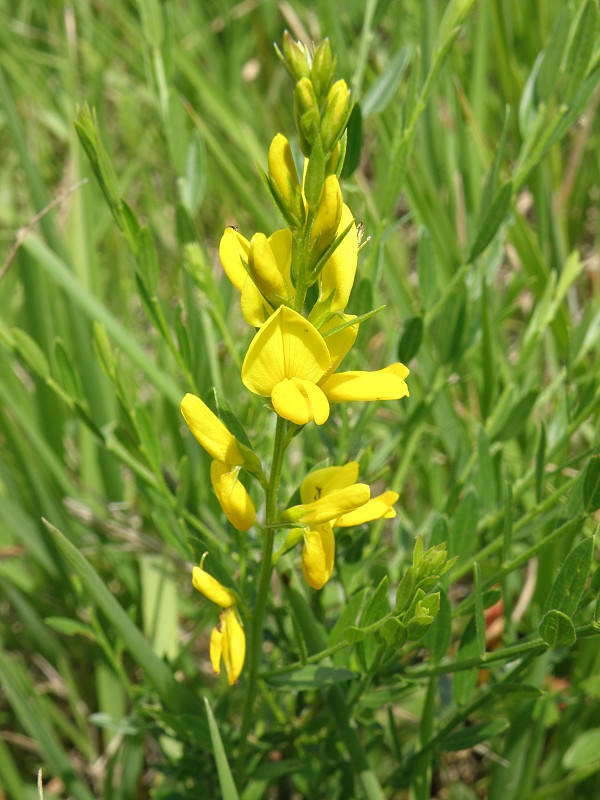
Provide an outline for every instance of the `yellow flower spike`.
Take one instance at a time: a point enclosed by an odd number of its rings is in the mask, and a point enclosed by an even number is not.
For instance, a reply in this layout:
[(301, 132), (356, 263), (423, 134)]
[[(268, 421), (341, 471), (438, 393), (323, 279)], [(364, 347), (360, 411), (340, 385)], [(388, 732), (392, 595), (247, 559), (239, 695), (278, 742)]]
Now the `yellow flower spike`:
[(246, 642), (244, 632), (234, 608), (229, 608), (222, 613), (219, 624), (211, 633), (210, 642), (210, 657), (214, 672), (220, 675), (220, 663), (222, 658), (227, 674), (229, 684), (233, 685), (239, 677), (242, 671), (245, 658)]
[(219, 255), (224, 271), (231, 282), (240, 293), (242, 291), (247, 276), (247, 272), (242, 261), (247, 262), (250, 245), (247, 239), (240, 234), (232, 227), (225, 228), (225, 230), (220, 242), (219, 249)]
[(208, 599), (223, 608), (231, 608), (235, 603), (235, 599), (234, 595), (201, 567), (193, 567), (192, 581), (195, 588)]
[(257, 233), (251, 238), (248, 260), (249, 273), (256, 286), (264, 296), (268, 298), (275, 297), (283, 300), (288, 298), (288, 288), (267, 238), (263, 233)]
[(251, 392), (264, 397), (270, 397), (279, 415), (292, 421), (300, 419), (302, 424), (316, 418), (319, 425), (326, 420), (329, 411), (327, 402), (316, 385), (329, 369), (330, 357), (326, 344), (316, 329), (298, 313), (283, 305), (263, 325), (251, 343), (242, 366), (242, 381)]
[(304, 531), (304, 544), (302, 556), (302, 569), (304, 577), (308, 585), (317, 590), (321, 590), (329, 579), (333, 570), (335, 549), (334, 533), (330, 524), (326, 524)]
[(220, 505), (227, 518), (237, 530), (243, 532), (248, 530), (255, 523), (255, 507), (246, 489), (239, 479), (239, 467), (232, 467), (219, 461), (212, 461), (210, 473), (212, 485)]
[(366, 504), (353, 511), (338, 517), (333, 524), (338, 527), (352, 527), (383, 518), (393, 518), (397, 515), (393, 505), (399, 498), (399, 494), (391, 490), (385, 492), (378, 496), (370, 499)]
[(325, 179), (319, 204), (310, 235), (310, 247), (318, 245), (318, 252), (323, 252), (335, 237), (341, 220), (343, 203), (341, 189), (336, 175), (330, 175)]
[(371, 372), (363, 371), (351, 371), (330, 375), (320, 385), (330, 404), (342, 402), (354, 401), (394, 400), (409, 396), (409, 391), (405, 379), (409, 373), (408, 367), (397, 362), (383, 369)]
[(301, 484), (300, 495), (303, 504), (311, 503), (332, 492), (355, 484), (358, 477), (359, 469), (358, 462), (353, 461), (343, 466), (332, 466), (314, 470), (308, 474)]
[(235, 438), (226, 427), (201, 399), (188, 392), (181, 401), (181, 412), (192, 433), (197, 440), (213, 459), (220, 461), (232, 466), (243, 466), (247, 461), (242, 454), (239, 444)]
[(301, 522), (306, 525), (321, 525), (335, 520), (339, 517), (351, 512), (367, 503), (370, 498), (370, 490), (368, 484), (353, 484), (330, 492), (311, 502), (289, 508), (282, 514), (282, 519), (286, 521)]

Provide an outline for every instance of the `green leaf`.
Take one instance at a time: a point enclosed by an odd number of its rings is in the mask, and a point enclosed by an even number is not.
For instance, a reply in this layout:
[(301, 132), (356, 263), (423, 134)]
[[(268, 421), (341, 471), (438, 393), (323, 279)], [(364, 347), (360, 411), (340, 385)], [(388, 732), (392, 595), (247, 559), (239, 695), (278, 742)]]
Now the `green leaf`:
[[(476, 685), (479, 671), (477, 667), (471, 669), (467, 669), (455, 672), (452, 684), (453, 693), (455, 701), (458, 706), (463, 706), (468, 702)], [(465, 661), (478, 657), (479, 651), (479, 647), (476, 632), (475, 618), (472, 617), (466, 627), (461, 637), (460, 643), (455, 662), (457, 665)]]
[(136, 403), (133, 414), (133, 418), (139, 438), (142, 450), (146, 456), (149, 464), (155, 473), (160, 473), (161, 469), (161, 448), (155, 425), (146, 408), (138, 403)]
[(163, 20), (163, 12), (159, 0), (137, 0), (141, 18), (143, 35), (146, 42), (151, 48), (159, 49), (163, 42), (164, 33)]
[(398, 612), (402, 612), (406, 610), (412, 601), (413, 595), (417, 585), (417, 575), (413, 566), (411, 565), (404, 574), (397, 588), (395, 610)]
[(600, 761), (600, 728), (593, 728), (580, 733), (575, 739), (564, 754), (562, 761), (563, 769), (570, 770), (574, 769)]
[(479, 515), (479, 504), (476, 492), (471, 486), (465, 494), (459, 506), (454, 518), (448, 545), (449, 555), (452, 557), (457, 555), (461, 558), (465, 558), (469, 556), (473, 550), (476, 542), (477, 534), (477, 526)]
[(44, 621), (46, 625), (68, 636), (75, 636), (80, 635), (95, 642), (96, 638), (94, 631), (90, 627), (79, 621), (63, 617), (47, 617)]
[(516, 695), (519, 697), (540, 697), (545, 693), (538, 687), (527, 684), (521, 683), (502, 682), (492, 686), (491, 689), (494, 693), (501, 695)]
[(72, 397), (83, 402), (83, 391), (78, 371), (76, 369), (70, 354), (68, 352), (62, 339), (56, 338), (54, 344), (54, 358), (60, 377), (62, 388)]
[(328, 647), (332, 647), (345, 639), (348, 640), (345, 634), (346, 630), (355, 623), (367, 590), (365, 589), (355, 594), (343, 607), (339, 616), (329, 635)]
[(30, 335), (20, 328), (13, 328), (11, 332), (17, 351), (31, 369), (43, 380), (50, 378), (50, 367), (47, 358), (35, 340)]
[(541, 637), (550, 647), (555, 648), (565, 646), (570, 646), (576, 642), (576, 634), (574, 626), (570, 618), (565, 614), (560, 611), (553, 609), (545, 614), (539, 626), (538, 630)]
[(388, 105), (392, 99), (401, 81), (409, 62), (410, 54), (410, 47), (402, 47), (387, 62), (385, 69), (365, 94), (362, 103), (362, 112), (365, 119), (371, 115), (381, 113)]
[(404, 363), (407, 363), (415, 357), (420, 347), (423, 336), (423, 319), (419, 316), (408, 317), (405, 323), (403, 332), (398, 345), (398, 359)]
[(439, 26), (438, 37), (438, 48), (447, 40), (453, 36), (455, 28), (461, 25), (475, 0), (450, 0), (447, 5), (443, 16)]
[(467, 262), (473, 262), (487, 247), (506, 218), (508, 214), (512, 197), (513, 187), (512, 181), (510, 179), (502, 185), (496, 194), (484, 216), (468, 256)]
[(545, 468), (546, 435), (546, 430), (543, 421), (541, 424), (536, 457), (536, 468), (535, 472), (536, 478), (536, 503), (540, 504), (542, 496), (543, 479)]
[(555, 89), (568, 39), (570, 26), (571, 8), (566, 4), (555, 19), (548, 42), (543, 52), (543, 59), (539, 69), (536, 84), (536, 94), (539, 102), (547, 102)]
[(439, 744), (441, 750), (447, 752), (452, 752), (469, 749), (482, 742), (490, 739), (502, 733), (509, 727), (510, 723), (506, 720), (495, 720), (482, 723), (476, 724), (445, 737)]
[(187, 155), (185, 175), (180, 184), (180, 191), (182, 204), (191, 216), (196, 214), (204, 196), (207, 182), (207, 157), (203, 139), (200, 131), (194, 130), (191, 135)]
[(539, 390), (531, 390), (519, 399), (508, 412), (502, 422), (501, 426), (490, 432), (490, 440), (506, 441), (517, 436), (521, 431), (525, 425), (539, 395)]
[(595, 453), (590, 459), (585, 469), (583, 481), (583, 500), (585, 509), (589, 512), (594, 512), (600, 508), (600, 453)]
[(484, 273), (482, 274), (481, 285), (481, 351), (483, 380), (480, 393), (480, 400), (482, 421), (488, 418), (495, 393), (497, 378), (494, 356), (494, 338), (491, 324), (488, 291)]
[(509, 556), (512, 538), (512, 520), (513, 516), (512, 499), (512, 485), (507, 482), (505, 484), (504, 509), (503, 540), (502, 553), (502, 559), (503, 563), (507, 561)]
[(417, 266), (420, 296), (421, 296), (422, 305), (425, 310), (430, 307), (435, 297), (437, 289), (437, 277), (435, 253), (431, 237), (428, 231), (424, 228), (420, 231), (417, 255)]
[(435, 664), (440, 662), (446, 653), (450, 641), (451, 631), (451, 607), (446, 590), (440, 589), (440, 602), (439, 611), (431, 627), (427, 641), (429, 648), (431, 662)]
[(325, 164), (323, 148), (320, 138), (318, 136), (312, 148), (304, 181), (304, 190), (306, 199), (308, 206), (311, 211), (316, 211), (320, 199), (325, 177)]
[(399, 648), (403, 646), (407, 638), (407, 631), (406, 626), (395, 617), (391, 617), (384, 623), (380, 631), (381, 635), (388, 647), (394, 647)]
[(477, 437), (478, 461), (479, 495), (483, 501), (483, 505), (486, 510), (490, 511), (496, 506), (496, 483), (490, 448), (490, 444), (484, 428), (479, 425)]
[(574, 614), (583, 594), (592, 563), (594, 547), (594, 536), (585, 539), (571, 551), (564, 562), (551, 588), (544, 611), (546, 612), (552, 609), (557, 610), (570, 617)]
[(347, 126), (347, 141), (345, 157), (341, 174), (342, 178), (346, 179), (350, 177), (359, 165), (362, 146), (362, 113), (360, 104), (357, 102), (353, 108)]
[(221, 793), (223, 800), (239, 800), (239, 796), (234, 782), (218, 727), (208, 700), (204, 697), (204, 702), (205, 706), (213, 752), (215, 759)]
[(365, 633), (360, 627), (356, 626), (349, 626), (344, 629), (343, 634), (345, 640), (350, 644), (354, 644), (362, 641), (365, 637)]
[(473, 590), (475, 602), (475, 621), (478, 647), (480, 656), (483, 656), (486, 650), (486, 631), (481, 580), (481, 567), (476, 561), (473, 566), (474, 580)]
[(330, 667), (318, 665), (308, 665), (292, 672), (281, 675), (266, 676), (265, 680), (268, 684), (279, 689), (294, 690), (306, 690), (319, 688), (328, 685), (332, 685), (359, 678), (358, 673), (344, 668)]
[(599, 14), (597, 0), (590, 0), (582, 7), (575, 31), (570, 44), (565, 63), (562, 88), (562, 99), (565, 104), (569, 104), (573, 99), (578, 91), (585, 77), (595, 44), (598, 27), (598, 18)]
[(137, 262), (139, 267), (140, 277), (148, 294), (151, 296), (155, 295), (157, 290), (159, 277), (159, 265), (153, 238), (148, 228), (145, 226), (139, 230), (137, 245)]
[(462, 352), (467, 316), (467, 302), (465, 285), (461, 284), (448, 293), (432, 322), (430, 331), (442, 362), (450, 364), (455, 362), (460, 356)]
[[(366, 605), (360, 620), (360, 627), (363, 628), (367, 627), (378, 621), (388, 614), (390, 610), (389, 602), (387, 596), (389, 581), (387, 576), (384, 576), (377, 588), (372, 595)], [(375, 658), (376, 653), (380, 645), (377, 637), (371, 635), (366, 637), (365, 640), (361, 646), (367, 670), (372, 668)]]

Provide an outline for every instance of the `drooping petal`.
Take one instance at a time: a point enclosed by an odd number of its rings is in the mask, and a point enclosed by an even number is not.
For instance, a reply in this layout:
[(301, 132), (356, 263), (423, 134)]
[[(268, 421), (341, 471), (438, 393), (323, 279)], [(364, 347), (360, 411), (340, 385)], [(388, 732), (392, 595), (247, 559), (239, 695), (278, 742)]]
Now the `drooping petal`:
[(308, 585), (317, 590), (321, 589), (329, 579), (333, 570), (335, 550), (335, 541), (331, 525), (327, 524), (305, 531), (302, 558), (302, 569), (304, 577)]
[(314, 419), (317, 425), (321, 425), (326, 421), (329, 415), (329, 403), (320, 388), (313, 383), (295, 377), (290, 380), (286, 378), (275, 386), (270, 394), (273, 406), (278, 415), (298, 425), (303, 425)]
[(226, 670), (229, 684), (232, 685), (237, 681), (242, 671), (245, 659), (246, 645), (246, 641), (244, 631), (238, 618), (237, 611), (233, 608), (226, 610), (222, 615), (222, 655)]
[(218, 461), (212, 461), (211, 466), (211, 482), (217, 498), (226, 517), (236, 529), (243, 532), (249, 529), (255, 523), (255, 507), (247, 491), (239, 478), (239, 468), (233, 468)]
[(242, 262), (242, 259), (247, 262), (250, 244), (247, 239), (240, 234), (232, 227), (227, 227), (222, 237), (219, 248), (219, 255), (224, 271), (231, 282), (240, 293), (243, 287), (247, 272)]
[(248, 350), (242, 366), (242, 381), (249, 390), (261, 396), (270, 396), (274, 387), (285, 379), (299, 378), (312, 383), (317, 383), (327, 371), (330, 361), (329, 351), (319, 332), (301, 315), (285, 306), (281, 306), (262, 326), (253, 339)]
[(320, 385), (330, 403), (353, 401), (395, 400), (410, 395), (405, 379), (409, 371), (402, 363), (395, 363), (385, 368), (374, 372), (360, 371), (350, 371), (331, 375)]
[(211, 663), (214, 671), (218, 676), (220, 673), (220, 665), (222, 650), (222, 637), (223, 635), (220, 629), (216, 626), (211, 633), (209, 649)]
[(393, 504), (397, 501), (399, 497), (398, 493), (391, 491), (386, 491), (380, 495), (371, 499), (365, 504), (354, 511), (340, 516), (334, 523), (335, 526), (342, 527), (351, 527), (379, 519), (384, 518), (392, 518), (396, 516), (396, 512), (393, 508)]
[(212, 458), (231, 465), (241, 466), (245, 464), (245, 459), (235, 438), (226, 427), (201, 399), (192, 394), (187, 393), (181, 402), (181, 412), (193, 435)]
[(235, 599), (232, 593), (221, 584), (212, 576), (200, 567), (194, 567), (192, 580), (195, 588), (211, 601), (223, 608), (228, 608), (234, 605)]
[[(327, 261), (321, 273), (319, 284), (319, 301), (317, 305), (324, 303), (331, 295), (330, 311), (343, 311), (347, 305), (353, 285), (356, 272), (358, 255), (358, 243), (356, 225), (352, 224), (351, 228)], [(354, 221), (352, 213), (344, 203), (339, 225), (336, 232), (338, 236)]]
[(303, 504), (311, 503), (332, 492), (355, 484), (358, 476), (359, 467), (358, 462), (353, 461), (343, 466), (332, 466), (314, 470), (306, 476), (301, 485), (300, 492), (301, 499)]
[(301, 522), (308, 525), (318, 525), (334, 520), (367, 503), (370, 497), (370, 490), (368, 485), (358, 483), (329, 493), (312, 502), (292, 507), (286, 510), (282, 515), (282, 519), (297, 522)]

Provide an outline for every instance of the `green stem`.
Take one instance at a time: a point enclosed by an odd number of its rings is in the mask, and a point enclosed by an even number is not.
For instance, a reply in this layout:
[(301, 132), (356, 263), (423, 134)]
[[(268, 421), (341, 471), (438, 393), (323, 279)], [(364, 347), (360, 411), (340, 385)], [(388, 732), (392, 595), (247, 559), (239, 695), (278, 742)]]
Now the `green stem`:
[(240, 734), (240, 740), (237, 769), (238, 784), (243, 776), (248, 733), (250, 732), (254, 702), (257, 691), (262, 640), (262, 631), (273, 565), (272, 560), (273, 543), (276, 529), (274, 525), (278, 516), (278, 493), (281, 470), (286, 446), (285, 438), (285, 420), (278, 415), (275, 436), (271, 471), (266, 496), (266, 524), (264, 532), (256, 601), (252, 620), (249, 651), (248, 676)]

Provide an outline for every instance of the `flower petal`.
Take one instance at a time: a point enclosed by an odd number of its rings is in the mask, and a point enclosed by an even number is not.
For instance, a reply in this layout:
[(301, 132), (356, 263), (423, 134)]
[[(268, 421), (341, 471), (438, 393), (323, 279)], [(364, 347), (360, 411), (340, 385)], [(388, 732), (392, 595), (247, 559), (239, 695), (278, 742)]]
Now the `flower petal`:
[(271, 395), (272, 404), (278, 415), (298, 425), (303, 425), (314, 419), (317, 425), (321, 425), (326, 421), (329, 415), (329, 404), (323, 392), (313, 383), (296, 378), (290, 380), (284, 379), (273, 388)]
[(247, 352), (242, 368), (242, 381), (249, 390), (261, 396), (270, 396), (274, 387), (286, 378), (297, 378), (314, 383), (318, 382), (329, 367), (330, 357), (326, 344), (314, 326), (299, 314), (285, 306), (281, 306), (262, 326), (253, 339)]
[(228, 608), (234, 605), (235, 601), (233, 594), (208, 573), (200, 567), (194, 567), (192, 579), (194, 587), (210, 600), (216, 604), (223, 608)]
[(242, 259), (247, 262), (250, 244), (247, 239), (240, 234), (232, 227), (227, 227), (221, 239), (219, 249), (219, 255), (224, 271), (231, 282), (240, 293), (243, 287), (247, 272), (242, 262)]
[(222, 615), (222, 629), (223, 633), (222, 646), (222, 654), (227, 674), (229, 684), (233, 685), (239, 677), (242, 671), (245, 659), (246, 645), (246, 641), (244, 631), (238, 618), (237, 611), (233, 608), (225, 611)]
[(263, 233), (255, 233), (251, 240), (248, 261), (249, 273), (260, 292), (267, 297), (278, 297), (283, 300), (288, 298), (288, 292), (286, 284), (268, 239)]
[(331, 525), (326, 524), (304, 532), (304, 544), (302, 556), (302, 571), (308, 585), (317, 590), (321, 589), (329, 579), (333, 570), (335, 550), (335, 541)]
[(255, 327), (260, 327), (273, 312), (273, 308), (263, 296), (254, 283), (250, 275), (247, 275), (242, 289), (241, 302), (241, 308), (243, 316), (249, 324)]
[(408, 374), (408, 370), (402, 363), (395, 363), (383, 369), (371, 372), (363, 371), (351, 371), (331, 375), (323, 382), (321, 386), (330, 403), (354, 401), (393, 400), (409, 395), (408, 387), (404, 379)]
[(312, 502), (292, 507), (286, 510), (281, 519), (313, 525), (317, 525), (334, 520), (367, 503), (370, 497), (370, 490), (367, 484), (354, 484), (329, 493)]
[(355, 484), (358, 476), (359, 467), (358, 462), (353, 461), (343, 466), (332, 466), (314, 470), (308, 474), (301, 484), (300, 493), (301, 499), (303, 504), (307, 504), (315, 501), (329, 493)]
[[(321, 273), (320, 280), (319, 303), (325, 302), (331, 294), (332, 299), (329, 307), (331, 311), (343, 311), (347, 305), (353, 285), (356, 272), (358, 255), (358, 243), (356, 226), (354, 223), (344, 238), (327, 261)], [(335, 235), (340, 235), (354, 220), (352, 213), (344, 203), (340, 222)]]
[(222, 650), (222, 632), (216, 626), (211, 633), (209, 650), (211, 662), (214, 671), (218, 676), (220, 673), (220, 665)]
[[(335, 371), (345, 356), (353, 346), (358, 334), (359, 323), (346, 327), (341, 330), (326, 337), (326, 343), (331, 356), (330, 373)], [(330, 330), (334, 329), (355, 318), (355, 315), (350, 315), (342, 314), (338, 312), (320, 328), (321, 333), (323, 334)]]
[(184, 396), (181, 402), (181, 412), (193, 435), (212, 458), (229, 464), (239, 466), (244, 465), (245, 461), (237, 441), (227, 428), (199, 397), (189, 393)]
[(237, 530), (242, 532), (247, 530), (255, 523), (255, 507), (247, 491), (239, 478), (239, 468), (233, 468), (218, 461), (212, 461), (211, 466), (211, 482), (217, 498), (226, 517)]
[(391, 491), (387, 491), (372, 499), (354, 511), (341, 516), (335, 521), (334, 525), (340, 527), (351, 527), (382, 518), (392, 518), (396, 516), (396, 513), (392, 506), (397, 501), (399, 497), (398, 493)]
[(268, 167), (269, 175), (286, 204), (290, 203), (291, 195), (292, 191), (299, 193), (300, 189), (298, 177), (293, 158), (292, 151), (287, 138), (280, 133), (277, 133), (270, 145), (268, 157)]

